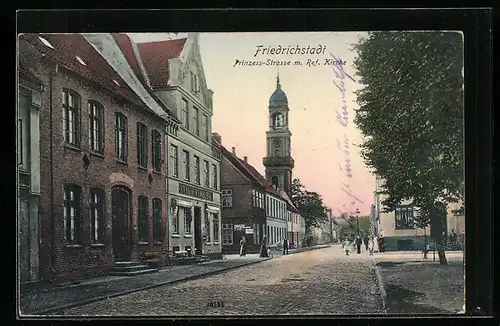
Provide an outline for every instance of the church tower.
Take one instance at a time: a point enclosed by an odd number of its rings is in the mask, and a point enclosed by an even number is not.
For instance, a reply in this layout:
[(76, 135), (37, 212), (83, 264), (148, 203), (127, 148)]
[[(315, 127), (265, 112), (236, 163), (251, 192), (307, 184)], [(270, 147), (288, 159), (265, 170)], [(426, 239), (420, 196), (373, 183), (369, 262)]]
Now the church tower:
[(291, 133), (289, 129), (289, 121), (288, 116), (289, 110), (287, 98), (281, 87), (278, 73), (276, 89), (269, 99), (269, 128), (266, 132), (267, 144), (267, 156), (263, 158), (263, 163), (265, 170), (266, 179), (274, 186), (285, 191), (290, 196), (290, 191), (292, 183), (292, 170), (294, 166), (294, 161), (291, 155)]

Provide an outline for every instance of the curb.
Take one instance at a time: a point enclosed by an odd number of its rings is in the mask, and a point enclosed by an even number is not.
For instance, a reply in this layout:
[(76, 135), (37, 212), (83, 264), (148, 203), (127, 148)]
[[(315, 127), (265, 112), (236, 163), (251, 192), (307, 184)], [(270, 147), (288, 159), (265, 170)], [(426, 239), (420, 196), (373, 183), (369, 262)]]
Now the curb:
[(172, 284), (184, 281), (197, 279), (234, 269), (258, 263), (269, 260), (264, 258), (260, 260), (249, 262), (238, 265), (216, 270), (201, 274), (189, 276), (187, 277), (163, 282), (129, 290), (119, 292), (104, 296), (96, 297), (89, 299), (81, 301), (58, 306), (47, 309), (36, 311), (34, 311), (29, 314), (23, 316), (44, 315), (51, 313), (58, 312), (64, 310), (108, 299), (129, 294), (136, 292), (143, 291), (158, 287), (165, 285)]
[(373, 264), (376, 277), (378, 282), (379, 288), (380, 293), (382, 302), (382, 307), (385, 311), (386, 309), (386, 299), (387, 295), (380, 271), (380, 267), (379, 267), (376, 265), (376, 261), (374, 257), (372, 257)]

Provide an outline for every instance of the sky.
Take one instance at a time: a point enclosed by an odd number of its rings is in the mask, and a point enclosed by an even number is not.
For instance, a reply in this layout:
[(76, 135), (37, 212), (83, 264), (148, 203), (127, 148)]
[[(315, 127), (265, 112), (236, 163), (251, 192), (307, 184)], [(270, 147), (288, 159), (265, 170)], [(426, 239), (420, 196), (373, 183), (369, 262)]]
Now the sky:
[[(353, 122), (357, 106), (354, 92), (363, 86), (357, 82), (356, 72), (352, 64), (356, 56), (351, 47), (366, 33), (356, 32), (280, 32), (276, 33), (201, 33), (199, 40), (204, 72), (208, 88), (214, 92), (213, 105), (212, 131), (221, 134), (223, 145), (229, 150), (234, 146), (239, 157), (248, 156), (248, 162), (264, 175), (263, 158), (266, 154), (266, 131), (268, 127), (268, 114), (269, 98), (276, 88), (276, 77), (279, 69), (280, 84), (288, 99), (289, 110), (289, 126), (292, 133), (291, 150), (295, 163), (293, 178), (299, 178), (306, 189), (320, 194), (326, 206), (332, 208), (334, 216), (344, 212), (354, 212), (358, 209), (361, 215), (368, 215), (374, 200), (375, 178), (360, 156), (358, 145), (362, 143), (362, 135)], [(255, 55), (258, 45), (276, 48), (298, 47), (325, 48), (320, 54), (277, 55), (268, 53)], [(145, 34), (129, 34), (137, 43), (185, 37), (186, 34), (149, 33)], [(268, 61), (292, 61), (290, 66), (250, 66), (234, 65), (236, 61)], [(344, 61), (343, 72), (337, 67), (323, 64), (332, 55)], [(306, 64), (317, 59), (320, 63), (315, 66)], [(294, 65), (295, 61), (300, 61), (303, 65)], [(337, 121), (338, 114), (342, 124)]]

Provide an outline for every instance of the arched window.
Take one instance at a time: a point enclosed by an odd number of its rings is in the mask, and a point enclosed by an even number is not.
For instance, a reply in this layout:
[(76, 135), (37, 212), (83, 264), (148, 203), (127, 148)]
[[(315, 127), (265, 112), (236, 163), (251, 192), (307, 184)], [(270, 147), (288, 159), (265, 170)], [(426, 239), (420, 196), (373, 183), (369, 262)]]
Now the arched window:
[(278, 178), (277, 176), (273, 176), (271, 180), (271, 182), (273, 186), (277, 186), (278, 184)]
[(77, 185), (73, 184), (65, 184), (63, 187), (63, 197), (64, 203), (63, 218), (64, 240), (69, 244), (79, 244), (81, 240), (81, 229), (82, 225), (81, 216), (81, 187)]
[(115, 113), (115, 148), (116, 154), (118, 159), (124, 162), (127, 162), (127, 145), (128, 141), (127, 134), (127, 119), (125, 115), (119, 112)]
[(156, 130), (152, 130), (151, 132), (152, 142), (152, 160), (153, 170), (159, 172), (161, 172), (162, 162), (162, 138), (160, 132)]
[(281, 113), (275, 113), (273, 116), (273, 125), (274, 129), (279, 129), (283, 128), (284, 123), (283, 116)]
[(103, 106), (99, 103), (95, 101), (88, 101), (89, 117), (89, 141), (91, 150), (100, 154), (103, 154), (104, 150), (104, 110)]
[(80, 102), (80, 98), (79, 94), (72, 90), (64, 89), (63, 92), (63, 116), (64, 126), (63, 124), (64, 136), (65, 142), (70, 145), (76, 147), (80, 147), (80, 109), (81, 107)]
[(147, 127), (142, 123), (138, 122), (137, 125), (137, 155), (138, 165), (142, 167), (147, 168), (148, 157), (148, 153), (147, 138), (148, 140)]

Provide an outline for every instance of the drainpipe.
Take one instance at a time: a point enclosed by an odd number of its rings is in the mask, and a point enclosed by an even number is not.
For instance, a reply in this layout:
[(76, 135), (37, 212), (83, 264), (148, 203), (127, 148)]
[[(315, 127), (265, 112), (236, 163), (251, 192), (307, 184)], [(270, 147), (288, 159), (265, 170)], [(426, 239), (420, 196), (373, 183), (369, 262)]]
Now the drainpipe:
[(168, 169), (169, 162), (168, 147), (169, 149), (168, 142), (168, 129), (171, 119), (167, 118), (164, 147), (164, 157), (166, 177), (166, 206), (165, 204), (166, 212), (166, 216), (165, 225), (166, 235), (167, 257), (167, 262), (168, 266), (171, 266), (170, 253), (170, 245), (169, 222), (169, 214), (170, 210), (169, 195), (169, 167)]
[(58, 70), (58, 66), (56, 62), (53, 67), (51, 64), (49, 75), (49, 131), (50, 137), (49, 141), (50, 155), (50, 190), (51, 232), (51, 268), (52, 272), (56, 272), (54, 268), (56, 261), (55, 248), (56, 238), (54, 212), (55, 212), (54, 205), (54, 166), (53, 143), (53, 84), (53, 78)]

